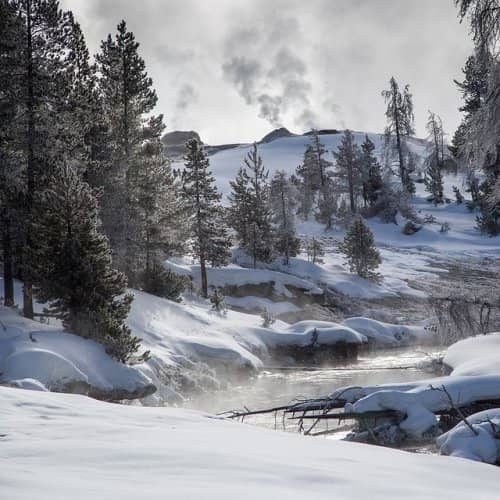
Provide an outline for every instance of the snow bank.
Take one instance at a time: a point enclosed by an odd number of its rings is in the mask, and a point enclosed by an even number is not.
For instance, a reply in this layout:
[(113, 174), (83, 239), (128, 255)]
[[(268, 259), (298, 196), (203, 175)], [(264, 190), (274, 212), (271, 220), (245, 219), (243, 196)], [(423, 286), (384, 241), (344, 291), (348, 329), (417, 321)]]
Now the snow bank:
[(475, 431), (474, 433), (468, 425), (462, 422), (449, 431), (443, 434), (436, 439), (436, 443), (441, 454), (464, 458), (468, 459), (492, 464), (500, 461), (500, 438), (499, 434), (500, 428), (500, 409), (493, 409), (479, 412), (466, 418)]
[(151, 393), (154, 389), (149, 378), (135, 368), (116, 362), (107, 355), (103, 346), (93, 341), (67, 333), (58, 328), (25, 319), (12, 309), (0, 307), (0, 364), (1, 382), (25, 388), (59, 391), (84, 391), (99, 397), (117, 399), (131, 398)]
[(432, 334), (422, 326), (412, 326), (391, 324), (362, 317), (355, 317), (344, 320), (343, 324), (353, 329), (367, 337), (369, 341), (377, 345), (387, 347), (394, 347), (405, 346), (422, 342), (428, 341), (432, 338)]
[(495, 373), (500, 373), (500, 333), (492, 333), (487, 335), (471, 337), (458, 342), (449, 347), (443, 360), (446, 365), (453, 369), (452, 373), (455, 375), (481, 375)]
[(287, 434), (222, 420), (188, 410), (111, 405), (79, 396), (0, 388), (1, 454), (7, 458), (0, 469), (1, 497), (11, 500), (52, 500), (63, 497), (78, 500), (119, 498), (123, 500), (151, 498), (226, 500), (285, 499), (289, 500), (318, 499), (372, 499), (376, 500), (442, 498), (453, 492), (454, 499), (461, 500), (479, 496), (485, 500), (498, 498), (498, 470), (484, 465), (442, 457), (412, 454), (389, 449)]

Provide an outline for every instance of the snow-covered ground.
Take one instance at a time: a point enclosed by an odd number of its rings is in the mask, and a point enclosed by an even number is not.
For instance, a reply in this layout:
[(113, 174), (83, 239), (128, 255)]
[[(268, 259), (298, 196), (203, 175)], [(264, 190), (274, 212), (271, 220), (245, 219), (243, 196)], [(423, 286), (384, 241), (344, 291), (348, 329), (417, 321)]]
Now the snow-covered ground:
[[(402, 234), (403, 220), (399, 217), (398, 225), (381, 223), (376, 217), (368, 220), (382, 255), (383, 262), (379, 270), (382, 277), (378, 284), (368, 282), (349, 273), (343, 257), (338, 251), (336, 243), (344, 238), (345, 229), (337, 227), (326, 233), (322, 225), (313, 220), (297, 222), (297, 230), (303, 238), (317, 237), (323, 239), (327, 252), (321, 265), (308, 264), (305, 254), (293, 259), (290, 266), (281, 266), (279, 262), (267, 267), (274, 271), (290, 274), (308, 282), (310, 287), (325, 286), (349, 297), (371, 300), (402, 296), (417, 299), (424, 299), (429, 293), (414, 283), (431, 278), (439, 281), (439, 276), (448, 271), (450, 261), (460, 264), (467, 260), (481, 261), (487, 258), (497, 261), (500, 257), (500, 237), (492, 238), (480, 234), (476, 227), (476, 213), (468, 211), (466, 204), (469, 195), (465, 192), (464, 175), (444, 174), (445, 195), (450, 199), (450, 203), (435, 206), (427, 201), (428, 194), (423, 183), (416, 183), (416, 193), (412, 200), (412, 205), (420, 219), (433, 216), (436, 222), (425, 224), (420, 231), (410, 236)], [(302, 161), (304, 150), (310, 140), (307, 135), (281, 138), (259, 145), (259, 152), (271, 176), (278, 170), (285, 170), (290, 176)], [(251, 146), (241, 145), (237, 147), (220, 151), (210, 156), (211, 167), (226, 204), (230, 189), (229, 183), (235, 176)], [(212, 273), (213, 284), (221, 285), (244, 278), (247, 283), (252, 281), (251, 274), (259, 275), (254, 280), (263, 280), (262, 272), (254, 271), (240, 276), (234, 268)], [(326, 158), (333, 162), (333, 157), (330, 153), (338, 147), (343, 134), (330, 134), (319, 136), (328, 151)], [(410, 142), (410, 148), (416, 156), (417, 168), (421, 169), (426, 154), (424, 141), (416, 139)], [(370, 138), (376, 146), (376, 152), (380, 157), (382, 150), (382, 137), (378, 134), (368, 133)], [(465, 198), (465, 202), (459, 205), (454, 202), (453, 186), (458, 186)], [(359, 145), (364, 140), (365, 132), (355, 132), (354, 136)], [(443, 233), (441, 229), (444, 224), (449, 224), (449, 230)], [(277, 278), (268, 276), (266, 281)], [(237, 261), (245, 267), (245, 262)]]
[(454, 499), (498, 499), (499, 469), (454, 458), (419, 455), (354, 443), (336, 442), (271, 431), (219, 419), (192, 411), (164, 408), (133, 407), (99, 402), (81, 396), (30, 391), (0, 387), (0, 454), (2, 461), (0, 472), (1, 497), (10, 500), (50, 500), (71, 498), (77, 500), (160, 498), (181, 499), (332, 499), (420, 499), (442, 498), (452, 495)]

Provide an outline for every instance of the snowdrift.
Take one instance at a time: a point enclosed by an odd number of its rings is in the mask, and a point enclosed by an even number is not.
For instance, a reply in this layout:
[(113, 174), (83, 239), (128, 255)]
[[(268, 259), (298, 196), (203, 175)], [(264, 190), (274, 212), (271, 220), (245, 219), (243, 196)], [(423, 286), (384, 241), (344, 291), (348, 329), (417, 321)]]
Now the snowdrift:
[(478, 495), (485, 500), (498, 498), (498, 472), (495, 468), (450, 458), (406, 453), (388, 449), (287, 434), (222, 420), (188, 410), (113, 405), (74, 395), (45, 393), (0, 387), (0, 412), (2, 424), (0, 443), (2, 456), (9, 457), (0, 468), (1, 497), (11, 500), (52, 500), (56, 498), (70, 498), (77, 500), (120, 498), (126, 500), (170, 498), (175, 500), (197, 498), (220, 500), (249, 499), (371, 499), (375, 500), (441, 498), (453, 493), (455, 500), (468, 499)]
[(0, 381), (21, 387), (42, 390), (49, 390), (59, 392), (82, 392), (98, 398), (111, 400), (132, 399), (146, 396), (154, 392), (155, 388), (150, 379), (138, 370), (115, 361), (107, 355), (102, 345), (65, 332), (61, 329), (22, 318), (16, 311), (0, 306)]

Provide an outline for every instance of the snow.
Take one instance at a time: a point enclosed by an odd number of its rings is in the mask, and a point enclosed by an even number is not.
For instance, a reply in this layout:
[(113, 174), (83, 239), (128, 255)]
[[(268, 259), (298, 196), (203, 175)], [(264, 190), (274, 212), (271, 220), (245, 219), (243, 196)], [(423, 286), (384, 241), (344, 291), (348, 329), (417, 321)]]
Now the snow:
[(390, 347), (401, 346), (428, 341), (432, 337), (431, 333), (422, 326), (411, 326), (391, 324), (362, 317), (353, 317), (344, 321), (343, 324), (359, 332), (378, 345)]
[(103, 346), (93, 341), (64, 332), (60, 327), (47, 325), (22, 318), (16, 311), (0, 306), (0, 366), (1, 380), (21, 387), (54, 390), (65, 390), (71, 384), (87, 384), (101, 391), (125, 390), (133, 392), (150, 385), (151, 381), (148, 377), (136, 369), (114, 361), (105, 352)]
[(485, 375), (473, 377), (455, 376), (438, 378), (431, 381), (422, 381), (414, 387), (407, 390), (388, 389), (381, 386), (374, 392), (354, 402), (345, 404), (345, 411), (350, 412), (362, 413), (372, 411), (393, 410), (398, 411), (406, 415), (406, 419), (400, 424), (401, 429), (405, 430), (409, 435), (415, 438), (421, 438), (423, 434), (429, 431), (438, 422), (433, 412), (452, 408), (451, 404), (445, 392), (441, 390), (444, 385), (455, 406), (465, 406), (476, 401), (498, 399), (500, 395), (500, 375)]
[(460, 341), (449, 347), (443, 360), (446, 365), (452, 368), (452, 374), (457, 375), (481, 375), (493, 373), (500, 373), (500, 333), (490, 333), (490, 334), (468, 338)]
[(475, 431), (474, 433), (465, 422), (462, 422), (449, 431), (443, 434), (435, 440), (441, 454), (469, 459), (492, 464), (500, 460), (500, 440), (495, 434), (500, 428), (500, 413), (500, 409), (493, 409), (480, 412), (467, 417), (467, 421)]
[(78, 500), (119, 498), (123, 500), (143, 498), (204, 499), (324, 499), (405, 499), (441, 498), (453, 492), (454, 499), (498, 498), (498, 469), (453, 458), (413, 454), (360, 444), (308, 438), (221, 420), (208, 415), (186, 410), (114, 405), (75, 395), (47, 393), (0, 387), (0, 413), (2, 422), (0, 448), (4, 460), (0, 472), (3, 498), (11, 500), (52, 500), (63, 497)]

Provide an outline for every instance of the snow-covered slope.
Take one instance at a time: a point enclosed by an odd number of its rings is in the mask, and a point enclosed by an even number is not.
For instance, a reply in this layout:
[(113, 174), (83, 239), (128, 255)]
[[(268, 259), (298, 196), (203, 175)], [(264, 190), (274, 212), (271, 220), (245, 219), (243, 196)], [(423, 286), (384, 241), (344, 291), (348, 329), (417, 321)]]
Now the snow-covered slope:
[[(283, 170), (290, 175), (295, 172), (296, 167), (303, 162), (303, 156), (306, 146), (310, 144), (310, 137), (306, 135), (279, 138), (267, 143), (258, 144), (258, 150), (271, 177), (278, 170)], [(210, 164), (220, 190), (226, 197), (230, 192), (229, 182), (234, 179), (239, 168), (244, 165), (244, 160), (252, 145), (241, 145), (236, 147), (218, 152), (210, 156)], [(353, 132), (356, 142), (360, 144), (364, 141), (366, 134), (373, 141), (376, 147), (376, 154), (381, 155), (383, 140), (380, 134), (360, 132)], [(336, 134), (325, 134), (320, 136), (321, 141), (329, 152), (336, 150), (341, 141), (342, 133)], [(410, 141), (410, 147), (413, 152), (420, 157), (424, 156), (425, 143), (416, 139)], [(333, 162), (333, 158), (330, 153), (328, 160)]]
[(149, 408), (107, 404), (75, 395), (53, 394), (0, 387), (0, 455), (4, 458), (0, 472), (1, 497), (10, 500), (53, 500), (57, 499), (98, 500), (117, 498), (121, 500), (156, 499), (283, 499), (291, 500), (316, 499), (371, 499), (386, 500), (443, 498), (452, 495), (455, 500), (473, 498), (494, 499), (498, 497), (499, 469), (452, 458), (413, 454), (358, 444), (303, 437), (221, 420), (191, 411), (162, 408)]

